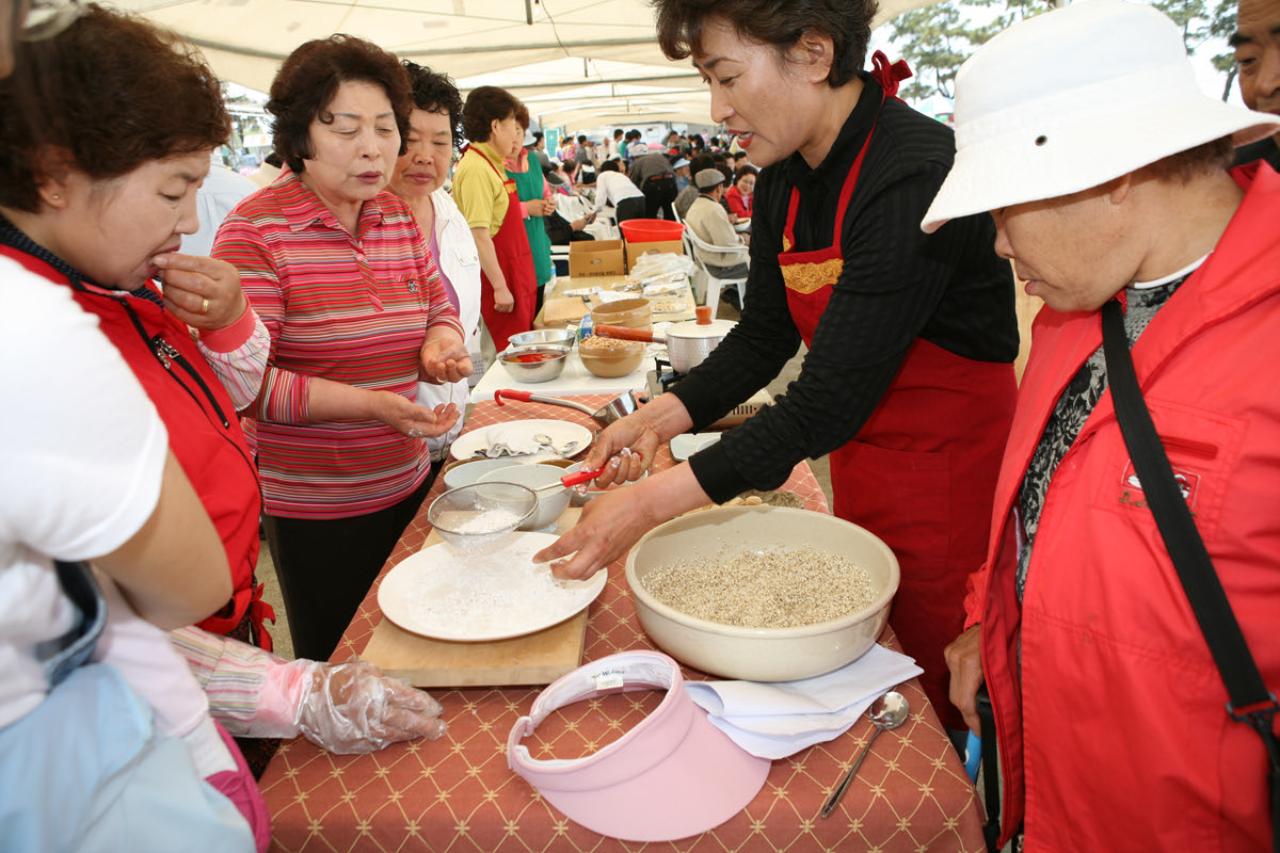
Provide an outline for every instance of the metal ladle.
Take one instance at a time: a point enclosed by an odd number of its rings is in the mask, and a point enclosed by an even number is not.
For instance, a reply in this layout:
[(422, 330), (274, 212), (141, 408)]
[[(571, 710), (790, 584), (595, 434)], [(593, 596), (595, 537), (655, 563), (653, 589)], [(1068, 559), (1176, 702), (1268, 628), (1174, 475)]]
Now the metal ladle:
[(868, 742), (821, 809), (820, 818), (827, 818), (835, 809), (843, 797), (878, 736), (884, 731), (897, 728), (905, 722), (910, 712), (909, 702), (903, 695), (895, 691), (889, 691), (875, 700), (865, 714), (875, 726), (875, 731)]

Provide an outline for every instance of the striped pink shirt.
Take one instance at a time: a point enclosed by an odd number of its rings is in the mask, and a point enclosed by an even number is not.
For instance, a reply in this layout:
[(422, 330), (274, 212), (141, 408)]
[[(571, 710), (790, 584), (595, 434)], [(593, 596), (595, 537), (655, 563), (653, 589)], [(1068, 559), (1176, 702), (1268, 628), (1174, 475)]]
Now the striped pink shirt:
[(363, 206), (354, 238), (298, 176), (287, 169), (275, 182), (241, 201), (220, 227), (211, 255), (237, 266), (245, 293), (271, 336), (271, 354), (258, 398), (245, 413), (255, 421), (266, 513), (284, 518), (329, 519), (364, 515), (392, 506), (412, 492), (428, 474), (430, 462), (426, 441), (405, 436), (376, 420), (311, 422), (307, 408), (307, 382), (314, 376), (369, 389), (390, 390), (416, 401), (420, 349), (428, 328), (444, 325), (463, 333), (416, 221), (406, 204), (386, 190)]

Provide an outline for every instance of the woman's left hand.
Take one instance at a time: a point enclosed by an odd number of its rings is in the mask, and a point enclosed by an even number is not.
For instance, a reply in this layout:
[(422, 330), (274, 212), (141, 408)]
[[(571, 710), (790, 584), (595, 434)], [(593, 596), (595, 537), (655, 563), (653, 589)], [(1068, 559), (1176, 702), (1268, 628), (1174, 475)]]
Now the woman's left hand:
[(445, 384), (459, 381), (471, 375), (473, 367), (469, 354), (462, 340), (450, 330), (444, 333), (430, 334), (420, 350), (420, 375), (423, 380), (435, 384)]
[(238, 321), (247, 309), (247, 302), (242, 290), (239, 273), (231, 263), (212, 258), (176, 253), (166, 253), (153, 257), (153, 262), (162, 272), (163, 293), (167, 309), (188, 325), (203, 331), (212, 331), (224, 328)]
[(328, 751), (340, 754), (360, 754), (380, 750), (393, 743), (423, 738), (435, 740), (444, 734), (447, 727), (441, 718), (442, 708), (430, 695), (383, 675), (377, 667), (365, 661), (355, 661), (341, 664), (311, 663), (310, 683), (305, 685), (302, 703), (297, 712), (298, 727), (307, 738)]

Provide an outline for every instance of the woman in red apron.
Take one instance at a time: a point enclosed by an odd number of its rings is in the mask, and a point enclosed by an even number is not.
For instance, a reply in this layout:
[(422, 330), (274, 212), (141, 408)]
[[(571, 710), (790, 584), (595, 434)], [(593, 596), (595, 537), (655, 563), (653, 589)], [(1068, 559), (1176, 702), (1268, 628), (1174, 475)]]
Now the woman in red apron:
[(536, 310), (537, 284), (533, 258), (524, 224), (523, 206), (518, 197), (515, 182), (507, 177), (501, 163), (524, 136), (524, 128), (517, 117), (525, 109), (518, 99), (498, 87), (479, 87), (468, 96), (463, 113), (464, 132), (471, 143), (465, 147), (455, 174), (453, 194), (475, 237), (481, 260), (481, 314), (499, 353), (507, 347), (510, 336), (531, 329)]
[(807, 3), (784, 7), (782, 23), (703, 15), (690, 0), (658, 0), (659, 39), (669, 56), (690, 55), (712, 87), (712, 119), (725, 123), (762, 172), (756, 190), (748, 297), (741, 322), (709, 358), (653, 403), (603, 433), (587, 463), (604, 462), (625, 447), (638, 452), (616, 466), (614, 478), (636, 478), (663, 439), (711, 423), (774, 378), (803, 340), (809, 349), (799, 378), (768, 408), (683, 464), (638, 483), (617, 499), (592, 502), (576, 529), (537, 557), (543, 559), (578, 553), (557, 571), (580, 576), (615, 558), (653, 524), (711, 500), (721, 502), (749, 488), (777, 489), (800, 460), (830, 454), (835, 513), (879, 535), (896, 553), (903, 575), (890, 619), (906, 650), (925, 670), (924, 689), (949, 729), (963, 726), (947, 699), (947, 670), (941, 652), (962, 625), (965, 581), (983, 559), (992, 492), (1013, 407), (1017, 337), (1011, 271), (992, 251), (994, 228), (989, 218), (956, 220), (957, 229), (934, 242), (917, 225), (947, 171), (955, 147), (950, 131), (893, 97), (908, 69), (877, 54), (871, 75), (861, 72), (870, 12), (854, 5), (823, 13)]

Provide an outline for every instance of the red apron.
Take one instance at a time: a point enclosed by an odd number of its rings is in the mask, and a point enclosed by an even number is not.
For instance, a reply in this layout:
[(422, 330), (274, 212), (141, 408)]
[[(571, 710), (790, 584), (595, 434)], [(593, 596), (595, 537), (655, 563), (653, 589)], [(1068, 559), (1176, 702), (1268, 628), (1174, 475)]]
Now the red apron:
[[(870, 529), (892, 548), (901, 566), (901, 582), (890, 620), (905, 650), (926, 670), (920, 681), (947, 728), (964, 728), (959, 712), (950, 704), (943, 649), (963, 630), (966, 578), (981, 566), (985, 553), (991, 505), (1003, 449), (1011, 424), (1016, 386), (1013, 365), (968, 360), (920, 338), (910, 346), (897, 376), (855, 438), (829, 455), (836, 515)], [(779, 259), (791, 315), (806, 344), (810, 345), (842, 269), (842, 227), (874, 129), (874, 125), (843, 183), (830, 247), (811, 251), (792, 251), (799, 192), (792, 189)], [(898, 81), (911, 74), (902, 61), (890, 66), (882, 52), (873, 55), (874, 75), (888, 99), (896, 94)]]
[[(514, 180), (508, 179), (481, 151), (474, 151), (473, 156), (480, 157), (501, 179), (508, 194), (508, 208), (498, 231), (491, 235), (499, 265), (514, 300), (514, 309), (508, 313), (500, 313), (494, 309), (494, 289), (486, 274), (481, 270), (481, 314), (499, 352), (506, 350), (511, 335), (531, 330), (536, 307), (537, 287), (533, 257), (524, 224)], [(463, 157), (471, 150), (468, 146), (463, 149)]]

